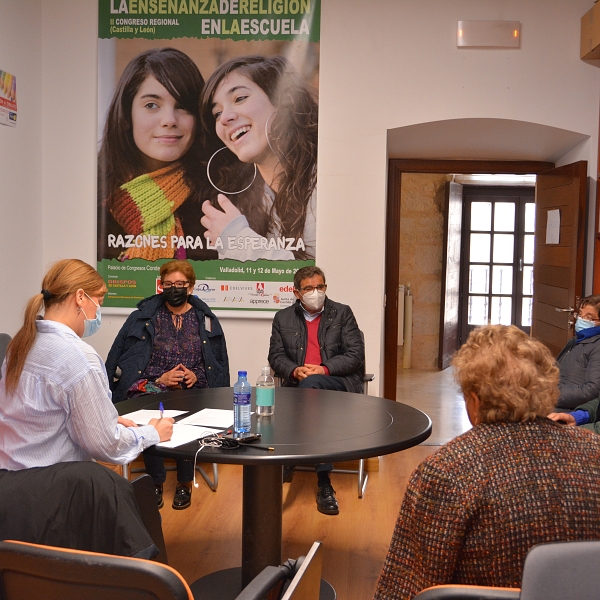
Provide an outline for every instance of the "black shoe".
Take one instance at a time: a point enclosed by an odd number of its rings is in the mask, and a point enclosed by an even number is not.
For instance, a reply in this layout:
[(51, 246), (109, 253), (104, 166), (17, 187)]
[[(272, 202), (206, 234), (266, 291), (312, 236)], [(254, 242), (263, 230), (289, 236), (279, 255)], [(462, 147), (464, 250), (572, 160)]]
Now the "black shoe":
[(174, 498), (172, 506), (173, 509), (180, 510), (188, 508), (191, 504), (191, 487), (189, 487), (177, 484), (176, 491)]
[(155, 483), (155, 491), (157, 503), (157, 508), (160, 509), (164, 506), (163, 493), (163, 485), (161, 484), (156, 485)]
[(316, 497), (317, 507), (318, 511), (327, 515), (335, 515), (339, 514), (339, 507), (335, 495), (335, 491), (331, 485), (328, 485), (319, 487)]
[(295, 466), (284, 466), (283, 469), (283, 483), (291, 483), (293, 479), (295, 470)]

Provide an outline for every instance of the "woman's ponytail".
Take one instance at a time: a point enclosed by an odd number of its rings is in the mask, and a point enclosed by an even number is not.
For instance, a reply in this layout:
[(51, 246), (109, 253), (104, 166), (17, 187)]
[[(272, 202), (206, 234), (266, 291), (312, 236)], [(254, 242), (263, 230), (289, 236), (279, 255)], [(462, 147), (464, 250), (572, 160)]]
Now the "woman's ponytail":
[(5, 377), (6, 377), (5, 387), (8, 394), (13, 393), (16, 389), (28, 354), (35, 340), (36, 334), (36, 324), (37, 316), (44, 306), (44, 297), (43, 293), (39, 293), (28, 301), (25, 311), (23, 325), (8, 345), (6, 357), (7, 364)]

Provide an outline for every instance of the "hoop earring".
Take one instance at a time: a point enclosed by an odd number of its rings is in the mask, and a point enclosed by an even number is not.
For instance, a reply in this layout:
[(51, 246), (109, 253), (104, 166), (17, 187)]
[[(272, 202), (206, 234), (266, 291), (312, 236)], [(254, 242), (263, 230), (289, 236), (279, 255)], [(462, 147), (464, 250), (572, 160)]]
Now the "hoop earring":
[(268, 126), (270, 120), (277, 112), (278, 111), (274, 111), (274, 112), (270, 114), (266, 121), (265, 126), (265, 136), (269, 147), (273, 153), (277, 158), (277, 153), (271, 144), (269, 137)]
[(223, 150), (228, 148), (224, 146), (213, 153), (213, 154), (209, 160), (206, 168), (208, 180), (215, 189), (223, 194), (228, 195), (233, 195), (241, 193), (249, 189), (254, 182), (256, 178), (257, 172), (257, 167), (254, 162), (254, 175), (250, 184), (241, 190), (237, 191), (229, 192), (222, 190), (215, 185), (210, 175), (210, 166), (213, 159), (217, 154)]

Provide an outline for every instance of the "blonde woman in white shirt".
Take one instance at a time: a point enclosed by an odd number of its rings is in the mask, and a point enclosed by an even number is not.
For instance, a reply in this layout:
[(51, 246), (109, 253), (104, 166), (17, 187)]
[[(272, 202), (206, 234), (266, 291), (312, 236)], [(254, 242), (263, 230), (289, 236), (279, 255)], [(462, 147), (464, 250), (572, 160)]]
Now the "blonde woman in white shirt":
[[(0, 539), (13, 539), (120, 554), (148, 556), (151, 541), (141, 522), (130, 484), (108, 469), (93, 463), (94, 459), (121, 464), (128, 463), (146, 448), (171, 438), (173, 419), (156, 419), (141, 428), (119, 417), (113, 404), (103, 361), (93, 348), (81, 339), (96, 332), (101, 322), (101, 306), (106, 290), (105, 282), (91, 266), (77, 259), (65, 259), (53, 265), (43, 279), (41, 292), (29, 300), (25, 311), (24, 324), (9, 344), (0, 382)], [(31, 522), (25, 528), (16, 514), (30, 515)], [(99, 494), (106, 497), (100, 512), (96, 511)], [(65, 514), (64, 502), (70, 513)]]

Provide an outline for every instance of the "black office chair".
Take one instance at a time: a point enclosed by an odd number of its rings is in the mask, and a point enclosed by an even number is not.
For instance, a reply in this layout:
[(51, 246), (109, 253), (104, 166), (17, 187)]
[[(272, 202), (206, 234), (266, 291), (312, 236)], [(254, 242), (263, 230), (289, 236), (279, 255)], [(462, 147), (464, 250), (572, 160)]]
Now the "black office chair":
[(567, 599), (588, 600), (597, 600), (600, 594), (600, 571), (598, 567), (600, 560), (600, 541), (572, 541), (541, 544), (530, 549), (524, 563), (521, 588), (516, 589), (453, 585), (431, 587), (416, 595), (413, 600), (563, 600)]
[[(332, 472), (337, 473), (357, 474), (358, 478), (357, 482), (358, 486), (358, 497), (362, 498), (366, 489), (368, 478), (368, 473), (366, 469), (366, 463), (365, 459), (359, 459), (357, 469), (334, 468)], [(368, 396), (368, 383), (375, 380), (375, 374), (365, 373), (363, 376), (363, 394)]]
[[(365, 467), (365, 459), (359, 459), (358, 464), (358, 469), (354, 469), (334, 468), (332, 472), (339, 473), (356, 474), (358, 477), (357, 483), (358, 497), (362, 498), (366, 489), (368, 478), (368, 473)], [(371, 373), (363, 373), (363, 394), (368, 395), (368, 386), (375, 378), (375, 374)], [(276, 381), (276, 386), (281, 386), (282, 382), (282, 378), (278, 375), (274, 373), (273, 375)], [(312, 470), (308, 467), (304, 467), (298, 466), (297, 470)], [(364, 345), (364, 335), (362, 331), (360, 331), (362, 339)]]
[(297, 564), (296, 566), (297, 572), (290, 583), (281, 600), (319, 600), (321, 591), (321, 583), (322, 563), (323, 559), (321, 542), (314, 542), (309, 552), (301, 563), (299, 569)]
[[(325, 591), (324, 597), (335, 598), (335, 592), (329, 584), (321, 581), (322, 565), (322, 542), (316, 541), (312, 546), (306, 556), (302, 556), (295, 560), (290, 559), (280, 566), (269, 566), (264, 569), (236, 596), (235, 600), (261, 600), (265, 598), (269, 600), (319, 600), (321, 593), (321, 585)], [(202, 579), (189, 585), (196, 600), (203, 600), (208, 597), (202, 590)]]
[[(358, 469), (334, 469), (333, 472), (340, 473), (344, 473), (357, 474), (358, 478), (357, 482), (358, 486), (358, 497), (362, 498), (366, 489), (368, 478), (368, 473), (365, 467), (366, 464), (365, 459), (359, 459)], [(363, 372), (363, 394), (368, 396), (368, 387), (370, 382), (374, 381), (375, 377), (375, 374)], [(360, 332), (364, 346), (364, 334), (361, 330)], [(364, 369), (366, 371), (366, 365)]]

